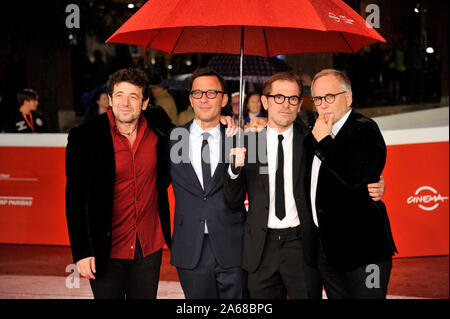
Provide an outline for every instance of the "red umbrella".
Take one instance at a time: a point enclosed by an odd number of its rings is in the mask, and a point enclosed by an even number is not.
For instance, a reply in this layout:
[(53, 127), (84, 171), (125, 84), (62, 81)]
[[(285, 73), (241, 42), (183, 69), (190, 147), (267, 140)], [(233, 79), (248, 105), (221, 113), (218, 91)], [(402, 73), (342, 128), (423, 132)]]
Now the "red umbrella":
[(243, 30), (244, 41), (243, 46), (244, 54), (262, 56), (273, 56), (284, 54), (315, 52), (343, 52), (354, 53), (363, 47), (372, 43), (385, 40), (372, 28), (367, 25), (366, 21), (341, 0), (209, 0), (150, 0), (118, 29), (107, 41), (131, 44), (158, 49), (172, 54), (194, 52), (240, 54), (241, 44), (241, 25)]
[[(343, 52), (354, 53), (363, 47), (375, 42), (386, 42), (376, 31), (367, 24), (363, 18), (341, 0), (175, 0), (149, 0), (146, 4), (123, 24), (107, 41), (138, 45), (148, 48), (155, 48), (172, 54), (193, 52), (241, 54), (240, 70), (241, 92), (240, 110), (242, 114), (242, 66), (244, 54), (269, 57), (284, 54), (315, 52)], [(239, 128), (241, 125), (241, 116), (239, 116)]]

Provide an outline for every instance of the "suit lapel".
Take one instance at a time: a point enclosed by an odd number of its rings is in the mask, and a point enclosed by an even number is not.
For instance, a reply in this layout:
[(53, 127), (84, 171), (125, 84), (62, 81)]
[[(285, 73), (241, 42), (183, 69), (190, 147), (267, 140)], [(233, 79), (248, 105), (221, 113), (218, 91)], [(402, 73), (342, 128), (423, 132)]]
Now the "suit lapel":
[(356, 115), (354, 109), (351, 109), (349, 116), (339, 131), (333, 139), (338, 142), (346, 136), (349, 129), (353, 126), (356, 119), (357, 113)]
[[(188, 162), (182, 162), (183, 170), (186, 174), (186, 180), (190, 182), (195, 189), (197, 189), (197, 192), (203, 192), (203, 189), (196, 173), (194, 169), (190, 160)], [(190, 151), (190, 127), (192, 123), (192, 119), (191, 121), (187, 123), (184, 127), (188, 132), (188, 145), (187, 147), (189, 153)], [(190, 153), (188, 157), (190, 159)]]
[(225, 132), (225, 126), (221, 124), (220, 125), (221, 137), (220, 154), (220, 158), (216, 168), (213, 174), (212, 178), (210, 182), (207, 186), (205, 190), (205, 192), (207, 195), (211, 193), (215, 189), (219, 182), (223, 182), (223, 177), (226, 172), (228, 166), (226, 161), (227, 151), (225, 148), (226, 143), (225, 142), (226, 137)]
[[(310, 197), (311, 179), (311, 175), (312, 165), (314, 157), (314, 153), (311, 139), (313, 139), (312, 133), (309, 133), (305, 138), (304, 149), (305, 147), (305, 171), (304, 184), (306, 196), (307, 199), (311, 198)], [(307, 202), (310, 203), (310, 201)]]
[(205, 192), (207, 195), (213, 192), (217, 187), (216, 187), (219, 183), (221, 180), (223, 183), (223, 177), (226, 172), (227, 165), (225, 163), (219, 162), (214, 173), (212, 178), (210, 182), (207, 186), (205, 190)]
[(100, 155), (96, 158), (99, 162), (97, 163), (98, 167), (104, 168), (107, 172), (108, 178), (112, 180), (107, 183), (114, 185), (115, 171), (115, 160), (114, 147), (111, 133), (110, 129), (109, 120), (108, 116), (105, 113), (100, 121), (100, 125), (93, 129), (97, 131), (94, 135), (95, 137), (94, 152)]
[(293, 161), (292, 165), (293, 169), (293, 190), (295, 190), (300, 179), (300, 174), (302, 163), (304, 148), (304, 134), (299, 130), (301, 129), (294, 124), (293, 131)]

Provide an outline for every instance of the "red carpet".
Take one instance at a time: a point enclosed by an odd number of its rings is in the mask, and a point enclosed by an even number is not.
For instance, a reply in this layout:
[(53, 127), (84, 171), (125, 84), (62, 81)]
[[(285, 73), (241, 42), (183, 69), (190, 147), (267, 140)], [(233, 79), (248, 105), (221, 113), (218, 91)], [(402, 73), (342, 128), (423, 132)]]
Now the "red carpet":
[[(449, 260), (448, 256), (438, 256), (436, 257), (410, 258), (396, 258), (393, 262), (393, 268), (389, 287), (388, 294), (392, 296), (417, 297), (424, 298), (436, 298), (449, 299)], [(0, 244), (0, 278), (4, 275), (51, 276), (62, 277), (67, 277), (66, 266), (73, 263), (69, 247), (51, 246), (14, 245)], [(170, 253), (166, 249), (163, 254), (163, 259), (160, 278), (161, 281), (179, 281), (175, 267), (170, 265)], [(8, 276), (3, 276), (4, 278), (9, 278)]]

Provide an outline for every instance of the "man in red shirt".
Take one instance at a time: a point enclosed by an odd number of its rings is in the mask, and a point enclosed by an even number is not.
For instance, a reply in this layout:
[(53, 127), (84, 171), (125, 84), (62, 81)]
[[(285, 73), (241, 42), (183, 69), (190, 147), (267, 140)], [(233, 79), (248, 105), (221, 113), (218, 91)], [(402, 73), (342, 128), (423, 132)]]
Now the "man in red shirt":
[(143, 71), (130, 68), (120, 70), (111, 75), (108, 82), (110, 109), (104, 114), (70, 131), (66, 151), (66, 211), (70, 241), (74, 260), (81, 275), (90, 279), (91, 287), (95, 298), (156, 298), (163, 247), (165, 243), (170, 247), (170, 218), (167, 191), (170, 181), (168, 170), (168, 132), (172, 126), (170, 119), (161, 107), (147, 109), (149, 95), (148, 88), (148, 79)]

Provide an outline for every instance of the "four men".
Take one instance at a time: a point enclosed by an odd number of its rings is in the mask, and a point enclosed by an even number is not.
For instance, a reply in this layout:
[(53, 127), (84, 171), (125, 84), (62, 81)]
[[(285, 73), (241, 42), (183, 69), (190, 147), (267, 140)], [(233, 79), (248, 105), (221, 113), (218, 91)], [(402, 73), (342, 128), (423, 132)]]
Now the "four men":
[[(190, 100), (196, 118), (184, 126), (172, 130), (169, 141), (170, 120), (161, 108), (146, 109), (148, 101), (148, 86), (142, 71), (130, 69), (118, 71), (109, 78), (111, 110), (91, 122), (71, 130), (67, 150), (67, 220), (74, 259), (82, 275), (90, 279), (95, 298), (155, 298), (163, 243), (170, 247), (169, 217), (166, 188), (172, 182), (176, 201), (171, 263), (176, 266), (186, 298), (245, 298), (248, 291), (251, 298), (321, 298), (321, 279), (330, 298), (349, 297), (385, 297), (394, 246), (384, 205), (370, 198), (380, 199), (384, 188), (375, 188), (375, 194), (369, 193), (367, 184), (378, 180), (385, 162), (385, 146), (378, 129), (372, 121), (350, 112), (351, 90), (336, 91), (333, 75), (319, 76), (312, 86), (319, 117), (312, 132), (303, 124), (294, 122), (301, 107), (303, 90), (298, 76), (291, 72), (276, 74), (264, 84), (262, 102), (268, 113), (268, 126), (262, 132), (248, 135), (247, 149), (233, 149), (230, 153), (236, 157), (236, 165), (227, 165), (229, 152), (220, 114), (228, 99), (223, 78), (210, 68), (194, 71), (191, 82)], [(368, 276), (361, 267), (372, 263), (381, 268), (383, 285), (376, 293), (362, 292), (361, 279)], [(345, 132), (355, 116), (356, 128), (335, 137), (348, 117), (350, 122), (341, 131)], [(245, 214), (244, 201), (248, 194), (249, 210)], [(356, 267), (360, 268), (353, 277), (349, 275)], [(361, 245), (370, 244), (370, 248), (363, 250)], [(325, 103), (321, 109), (319, 100)]]

